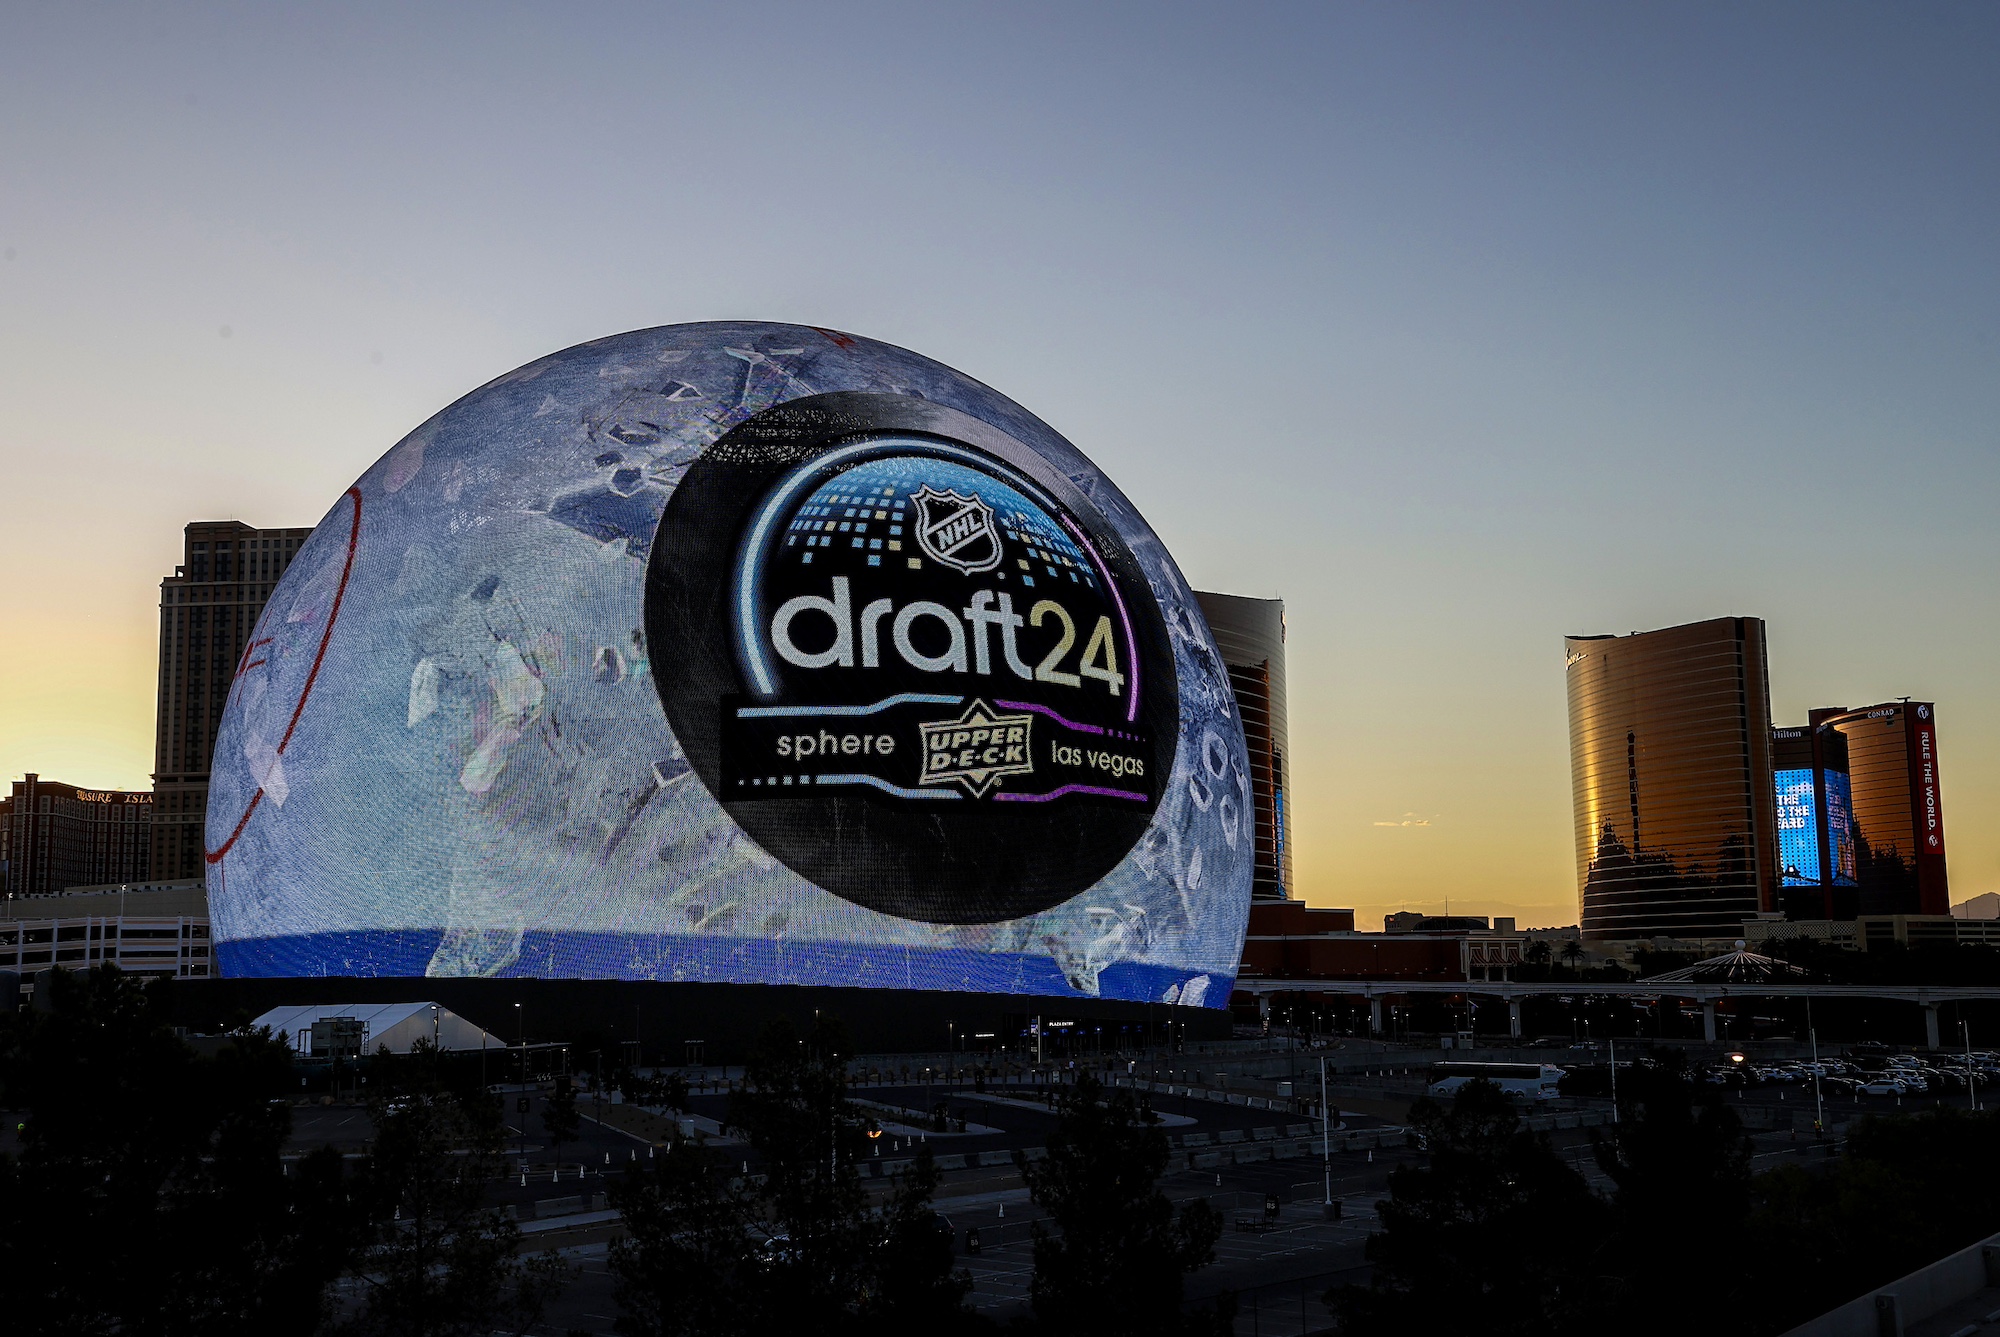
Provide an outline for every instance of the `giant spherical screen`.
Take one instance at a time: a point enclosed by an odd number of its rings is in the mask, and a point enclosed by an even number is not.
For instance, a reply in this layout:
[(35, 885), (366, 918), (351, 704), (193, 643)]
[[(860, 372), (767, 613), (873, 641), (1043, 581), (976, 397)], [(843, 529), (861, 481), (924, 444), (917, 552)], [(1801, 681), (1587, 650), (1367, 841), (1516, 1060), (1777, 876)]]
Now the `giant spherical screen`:
[(836, 331), (774, 324), (712, 323), (634, 331), (555, 353), (473, 391), (396, 445), (333, 505), (271, 596), (233, 683), (212, 766), (207, 874), (222, 973), (230, 975), (439, 975), (732, 981), (1067, 994), (1222, 1005), (1240, 952), (1253, 860), (1247, 757), (1225, 671), (1183, 576), (1137, 511), (1067, 440), (994, 390), (918, 354)]

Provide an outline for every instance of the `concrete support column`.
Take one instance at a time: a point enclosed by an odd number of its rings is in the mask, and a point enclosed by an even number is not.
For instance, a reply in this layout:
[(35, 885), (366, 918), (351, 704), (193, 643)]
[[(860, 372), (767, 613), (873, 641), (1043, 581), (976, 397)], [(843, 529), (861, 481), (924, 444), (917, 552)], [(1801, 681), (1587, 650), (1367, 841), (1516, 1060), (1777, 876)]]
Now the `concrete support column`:
[(1383, 1017), (1381, 1000), (1377, 997), (1369, 997), (1370, 1019), (1370, 1034), (1379, 1036), (1383, 1030)]
[(1937, 1002), (1923, 1004), (1925, 1020), (1927, 1043), (1928, 1048), (1934, 1051), (1940, 1048), (1940, 1035)]
[(1716, 1004), (1712, 1001), (1707, 1001), (1702, 1004), (1703, 1014), (1704, 1040), (1709, 1043), (1714, 1043), (1717, 1037), (1716, 1018)]
[(1508, 999), (1510, 1037), (1516, 1040), (1520, 1040), (1523, 1034), (1522, 1011), (1522, 1001), (1518, 998)]

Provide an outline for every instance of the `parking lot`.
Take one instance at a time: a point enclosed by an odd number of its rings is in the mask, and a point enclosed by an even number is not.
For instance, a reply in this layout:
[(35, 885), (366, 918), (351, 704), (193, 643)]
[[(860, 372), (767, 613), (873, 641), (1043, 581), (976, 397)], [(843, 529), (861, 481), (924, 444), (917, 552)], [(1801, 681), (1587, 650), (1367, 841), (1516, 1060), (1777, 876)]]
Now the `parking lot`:
[(1926, 1056), (1905, 1052), (1856, 1052), (1842, 1058), (1804, 1059), (1760, 1064), (1747, 1056), (1733, 1055), (1701, 1065), (1698, 1072), (1701, 1081), (1740, 1092), (1794, 1088), (1810, 1096), (1816, 1087), (1821, 1099), (1859, 1098), (1868, 1099), (1967, 1097), (1978, 1095), (1985, 1104), (2000, 1088), (2000, 1053), (1974, 1050), (1967, 1054)]

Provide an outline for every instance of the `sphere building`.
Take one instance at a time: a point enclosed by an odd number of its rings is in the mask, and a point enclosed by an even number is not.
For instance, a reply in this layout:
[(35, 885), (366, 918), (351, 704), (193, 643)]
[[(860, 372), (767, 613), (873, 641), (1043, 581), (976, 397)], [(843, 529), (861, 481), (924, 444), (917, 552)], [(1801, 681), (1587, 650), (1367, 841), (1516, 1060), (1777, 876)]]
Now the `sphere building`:
[(205, 856), (220, 964), (224, 975), (514, 977), (822, 984), (1102, 997), (1222, 1007), (1235, 974), (1250, 893), (1255, 838), (1250, 768), (1226, 670), (1186, 580), (1131, 503), (1067, 440), (994, 390), (920, 355), (837, 331), (759, 323), (708, 323), (630, 332), (549, 355), (475, 390), (401, 440), (336, 501), (276, 588), (237, 669), (213, 758)]

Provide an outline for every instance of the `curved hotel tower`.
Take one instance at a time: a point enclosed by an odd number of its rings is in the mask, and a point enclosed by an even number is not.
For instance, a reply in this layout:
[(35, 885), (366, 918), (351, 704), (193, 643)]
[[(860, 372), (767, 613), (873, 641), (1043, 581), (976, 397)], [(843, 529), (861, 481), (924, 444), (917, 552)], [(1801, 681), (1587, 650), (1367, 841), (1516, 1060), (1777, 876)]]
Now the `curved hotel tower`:
[(1734, 937), (1745, 919), (1776, 908), (1775, 802), (1764, 624), (1759, 618), (1729, 617), (1626, 636), (1566, 637), (1566, 671), (1582, 935), (1594, 939)]
[(1923, 701), (1893, 701), (1846, 711), (1816, 710), (1812, 714), (1816, 734), (1837, 736), (1850, 790), (1847, 874), (1860, 914), (1948, 915), (1950, 910), (1939, 787), (1934, 703)]
[(1249, 753), (1255, 825), (1255, 858), (1252, 896), (1256, 901), (1290, 899), (1293, 883), (1289, 830), (1288, 755), (1285, 671), (1285, 622), (1283, 601), (1198, 591), (1194, 593), (1224, 660), (1239, 710)]

